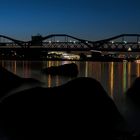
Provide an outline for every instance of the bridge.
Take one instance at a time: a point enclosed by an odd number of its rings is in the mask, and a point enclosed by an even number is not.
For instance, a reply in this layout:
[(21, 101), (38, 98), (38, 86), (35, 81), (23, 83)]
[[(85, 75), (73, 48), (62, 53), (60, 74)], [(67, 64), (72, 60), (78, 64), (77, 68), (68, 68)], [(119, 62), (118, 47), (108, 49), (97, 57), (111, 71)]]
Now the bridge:
[(69, 35), (63, 34), (53, 34), (43, 37), (41, 36), (35, 39), (33, 39), (29, 41), (24, 41), (13, 39), (13, 38), (2, 35), (0, 35), (0, 49), (3, 48), (7, 49), (9, 48), (13, 49), (18, 48), (38, 48), (47, 50), (51, 51), (53, 50), (57, 51), (62, 50), (60, 51), (64, 50), (68, 51), (69, 49), (70, 51), (72, 50), (85, 51), (83, 50), (90, 51), (93, 46), (93, 42), (91, 41), (80, 39)]
[(52, 34), (44, 37), (40, 36), (33, 36), (31, 40), (29, 41), (23, 41), (11, 38), (11, 37), (0, 35), (0, 56), (4, 55), (9, 56), (16, 56), (22, 57), (31, 56), (35, 58), (36, 57), (40, 57), (40, 55), (45, 56), (48, 52), (49, 51), (84, 51), (93, 51), (118, 52), (140, 52), (140, 34), (123, 34), (119, 35), (109, 38), (101, 40), (95, 41), (86, 40), (75, 37), (69, 35), (63, 34)]
[(120, 35), (119, 35), (106, 39), (93, 42), (94, 45), (93, 45), (95, 49), (102, 51), (113, 51), (118, 52), (116, 51), (123, 52), (139, 52), (140, 50), (140, 34), (122, 34)]
[(20, 48), (23, 49), (32, 48), (36, 49), (40, 50), (39, 49), (51, 51), (88, 51), (92, 50), (103, 51), (113, 51), (128, 52), (126, 51), (139, 52), (140, 50), (140, 34), (123, 34), (119, 35), (109, 38), (103, 40), (95, 41), (91, 41), (77, 38), (69, 35), (63, 34), (54, 34), (43, 37), (41, 35), (40, 38), (33, 39), (29, 41), (25, 41), (17, 40), (7, 36), (1, 35), (0, 36), (0, 49), (12, 49), (12, 50)]

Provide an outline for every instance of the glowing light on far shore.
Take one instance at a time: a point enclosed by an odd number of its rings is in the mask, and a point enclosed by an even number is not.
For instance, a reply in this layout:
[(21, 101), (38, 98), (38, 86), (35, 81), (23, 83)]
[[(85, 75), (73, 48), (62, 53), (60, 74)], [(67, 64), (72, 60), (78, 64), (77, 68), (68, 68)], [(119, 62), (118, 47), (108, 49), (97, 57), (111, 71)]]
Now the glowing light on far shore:
[(140, 63), (140, 60), (139, 59), (134, 61), (137, 63)]

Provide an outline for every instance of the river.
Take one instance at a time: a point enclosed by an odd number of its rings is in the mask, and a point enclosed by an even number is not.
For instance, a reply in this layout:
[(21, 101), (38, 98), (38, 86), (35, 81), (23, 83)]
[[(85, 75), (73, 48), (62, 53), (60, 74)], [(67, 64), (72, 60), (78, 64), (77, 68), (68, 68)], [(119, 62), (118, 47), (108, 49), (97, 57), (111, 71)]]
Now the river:
[(15, 61), (1, 60), (0, 63), (1, 65), (13, 73), (25, 78), (30, 78), (28, 77), (34, 78), (43, 82), (44, 82), (46, 87), (50, 87), (57, 86), (61, 85), (69, 81), (74, 78), (61, 76), (56, 76), (46, 75), (42, 73), (41, 72), (42, 69), (48, 67), (52, 66), (56, 66), (68, 63), (72, 63), (72, 62), (77, 64), (79, 72), (78, 77), (90, 77), (94, 78), (99, 81), (110, 96), (115, 100), (119, 100), (130, 86), (136, 78), (136, 77), (140, 76), (140, 63), (132, 62), (102, 62), (82, 61)]

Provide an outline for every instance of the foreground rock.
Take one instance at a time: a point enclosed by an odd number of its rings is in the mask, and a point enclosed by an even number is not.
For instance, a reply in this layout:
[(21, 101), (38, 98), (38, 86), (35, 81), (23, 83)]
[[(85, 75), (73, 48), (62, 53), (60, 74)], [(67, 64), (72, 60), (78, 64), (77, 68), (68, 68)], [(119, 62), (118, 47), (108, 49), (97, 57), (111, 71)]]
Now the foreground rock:
[(31, 137), (32, 139), (38, 137), (46, 139), (50, 137), (60, 139), (58, 138), (64, 139), (73, 138), (80, 139), (78, 138), (90, 139), (102, 136), (107, 137), (119, 138), (122, 134), (125, 134), (125, 125), (124, 121), (122, 117), (118, 111), (114, 103), (111, 99), (107, 94), (99, 82), (94, 79), (90, 78), (78, 78), (71, 81), (64, 85), (58, 87), (50, 88), (44, 88), (38, 87), (23, 91), (15, 94), (3, 99), (1, 103), (1, 114), (2, 125), (5, 131), (11, 138), (16, 139), (26, 139)]
[(134, 102), (138, 105), (139, 104), (140, 106), (140, 77), (136, 78), (136, 79), (129, 89), (128, 89), (126, 93), (128, 98)]
[(137, 77), (129, 89), (127, 90), (126, 95), (126, 99), (127, 107), (125, 113), (126, 113), (126, 117), (125, 117), (128, 121), (131, 126), (135, 131), (135, 135), (140, 137), (140, 77)]
[(16, 75), (11, 72), (0, 66), (0, 99), (4, 96), (5, 96), (10, 92), (16, 88), (24, 84), (41, 84), (40, 82), (34, 79), (30, 78), (22, 78)]
[(77, 76), (78, 74), (78, 68), (76, 64), (74, 63), (69, 63), (71, 64), (66, 64), (58, 66), (53, 66), (43, 69), (42, 72), (48, 74), (56, 75), (71, 76)]

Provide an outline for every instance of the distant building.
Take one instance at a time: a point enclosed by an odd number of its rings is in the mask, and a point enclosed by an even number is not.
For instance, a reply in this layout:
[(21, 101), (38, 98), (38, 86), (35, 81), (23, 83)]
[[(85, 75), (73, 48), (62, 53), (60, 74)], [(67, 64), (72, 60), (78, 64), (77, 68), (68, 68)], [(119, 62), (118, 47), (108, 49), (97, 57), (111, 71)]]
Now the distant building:
[(37, 36), (32, 36), (31, 41), (31, 45), (34, 46), (42, 46), (42, 36), (40, 35), (35, 35)]

